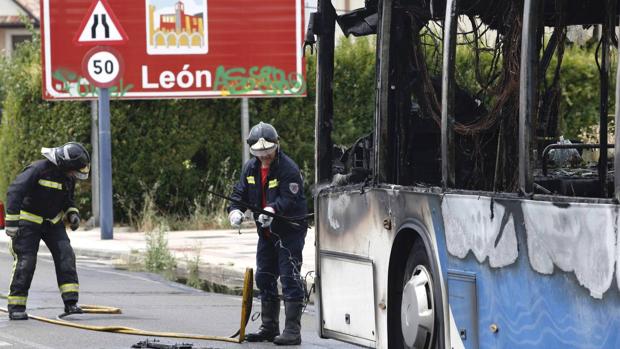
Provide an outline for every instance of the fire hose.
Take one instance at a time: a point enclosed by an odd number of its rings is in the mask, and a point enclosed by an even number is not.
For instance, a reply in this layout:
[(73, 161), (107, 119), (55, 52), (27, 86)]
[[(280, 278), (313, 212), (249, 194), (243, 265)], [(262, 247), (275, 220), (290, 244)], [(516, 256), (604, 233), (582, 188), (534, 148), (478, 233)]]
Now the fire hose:
[(239, 200), (232, 198), (228, 196), (211, 191), (207, 189), (206, 191), (211, 194), (217, 197), (224, 199), (241, 206), (252, 211), (253, 212), (266, 215), (282, 221), (296, 227), (308, 227), (306, 220), (314, 216), (314, 214), (312, 213), (300, 216), (293, 216), (291, 217), (285, 216), (268, 211)]
[[(240, 327), (238, 331), (230, 337), (183, 333), (163, 332), (151, 331), (122, 326), (105, 326), (85, 325), (77, 322), (64, 320), (63, 318), (70, 315), (80, 315), (78, 314), (60, 314), (57, 319), (53, 319), (39, 316), (29, 315), (32, 319), (52, 324), (70, 327), (87, 330), (123, 334), (147, 336), (204, 340), (219, 341), (237, 343), (243, 342), (245, 335), (245, 330), (251, 314), (252, 304), (253, 282), (253, 268), (247, 268), (244, 277), (244, 285), (242, 293), (242, 298)], [(120, 308), (92, 305), (80, 305), (84, 314), (121, 314), (122, 312)], [(0, 308), (1, 312), (9, 313), (6, 308)]]

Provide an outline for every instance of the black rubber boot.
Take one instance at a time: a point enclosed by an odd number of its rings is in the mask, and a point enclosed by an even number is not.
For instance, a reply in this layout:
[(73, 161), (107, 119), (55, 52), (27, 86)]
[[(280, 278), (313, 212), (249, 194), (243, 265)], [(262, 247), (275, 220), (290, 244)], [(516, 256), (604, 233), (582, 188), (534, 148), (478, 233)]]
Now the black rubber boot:
[(65, 304), (65, 314), (82, 314), (83, 312), (82, 308), (81, 308), (76, 304)]
[(13, 311), (9, 313), (9, 319), (12, 320), (27, 320), (29, 319), (28, 314), (24, 311)]
[(244, 339), (249, 342), (261, 342), (265, 341), (272, 342), (276, 336), (280, 335), (279, 325), (280, 300), (275, 301), (261, 301), (261, 317), (262, 323), (258, 331), (258, 332), (247, 334)]
[(303, 302), (285, 302), (285, 316), (286, 320), (285, 324), (285, 328), (282, 334), (276, 337), (273, 342), (277, 345), (301, 345), (301, 318), (304, 306)]

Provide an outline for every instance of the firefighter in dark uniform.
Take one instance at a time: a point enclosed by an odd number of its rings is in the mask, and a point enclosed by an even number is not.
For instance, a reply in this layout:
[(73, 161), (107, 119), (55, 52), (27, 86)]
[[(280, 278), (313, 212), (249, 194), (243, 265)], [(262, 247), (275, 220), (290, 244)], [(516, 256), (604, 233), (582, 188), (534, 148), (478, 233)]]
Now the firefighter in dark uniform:
[[(255, 214), (254, 218), (258, 232), (256, 284), (260, 291), (262, 324), (257, 333), (248, 334), (245, 339), (250, 342), (271, 341), (279, 345), (297, 345), (301, 343), (301, 316), (303, 311), (304, 289), (300, 273), (302, 262), (302, 254), (308, 225), (303, 222), (298, 226), (293, 226), (285, 221), (262, 214)], [(255, 157), (244, 164), (239, 182), (235, 184), (231, 198), (282, 216), (299, 218), (305, 216), (307, 212), (306, 198), (303, 192), (303, 182), (301, 173), (296, 163), (280, 150), (277, 132), (272, 125), (261, 122), (252, 128), (247, 139), (251, 152)], [(245, 207), (233, 203), (228, 209), (230, 224), (238, 228), (244, 217)], [(280, 279), (285, 307), (285, 328), (280, 336), (279, 323), (280, 300), (276, 281)]]
[(72, 142), (56, 148), (42, 148), (42, 155), (46, 158), (33, 162), (20, 173), (8, 188), (6, 206), (6, 234), (12, 238), (9, 247), (14, 259), (13, 269), (8, 300), (9, 319), (14, 320), (27, 320), (26, 306), (28, 293), (35, 269), (39, 243), (42, 238), (52, 255), (55, 266), (58, 285), (65, 308), (65, 313), (82, 313), (82, 309), (77, 305), (79, 286), (76, 268), (75, 256), (65, 229), (64, 218), (68, 221), (72, 230), (76, 230), (80, 223), (79, 211), (74, 205), (75, 178), (87, 180), (90, 168), (90, 157), (87, 151), (81, 144)]

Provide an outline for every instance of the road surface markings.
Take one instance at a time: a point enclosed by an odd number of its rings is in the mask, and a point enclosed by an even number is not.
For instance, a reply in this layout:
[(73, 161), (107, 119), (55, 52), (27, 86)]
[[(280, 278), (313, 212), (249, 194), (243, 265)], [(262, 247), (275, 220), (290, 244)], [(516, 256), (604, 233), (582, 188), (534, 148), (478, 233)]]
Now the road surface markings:
[(25, 345), (28, 347), (39, 349), (55, 349), (52, 347), (46, 346), (39, 343), (32, 342), (21, 338), (4, 333), (0, 333), (0, 337), (1, 337), (20, 344), (23, 344), (18, 347), (26, 349), (22, 346)]

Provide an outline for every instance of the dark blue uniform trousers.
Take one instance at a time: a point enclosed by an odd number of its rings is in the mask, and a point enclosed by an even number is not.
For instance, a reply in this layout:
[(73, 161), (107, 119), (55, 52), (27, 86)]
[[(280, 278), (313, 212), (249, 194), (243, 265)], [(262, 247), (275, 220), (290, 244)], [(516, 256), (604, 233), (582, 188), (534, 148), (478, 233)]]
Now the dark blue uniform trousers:
[(282, 289), (283, 297), (285, 301), (294, 302), (300, 302), (304, 300), (304, 291), (303, 282), (300, 274), (302, 263), (302, 251), (304, 246), (306, 231), (290, 231), (282, 234), (270, 233), (269, 237), (265, 237), (263, 233), (259, 233), (259, 239), (257, 247), (257, 261), (256, 284), (260, 291), (260, 297), (262, 301), (275, 301), (279, 299), (278, 295), (277, 280), (279, 276)]
[(10, 249), (14, 258), (13, 274), (11, 279), (8, 311), (23, 311), (26, 307), (26, 301), (35, 270), (40, 239), (42, 239), (52, 254), (56, 271), (56, 275), (62, 298), (65, 303), (76, 303), (78, 299), (78, 280), (75, 255), (63, 223), (53, 225), (46, 221), (42, 224), (35, 224), (21, 221), (18, 236), (12, 239)]

